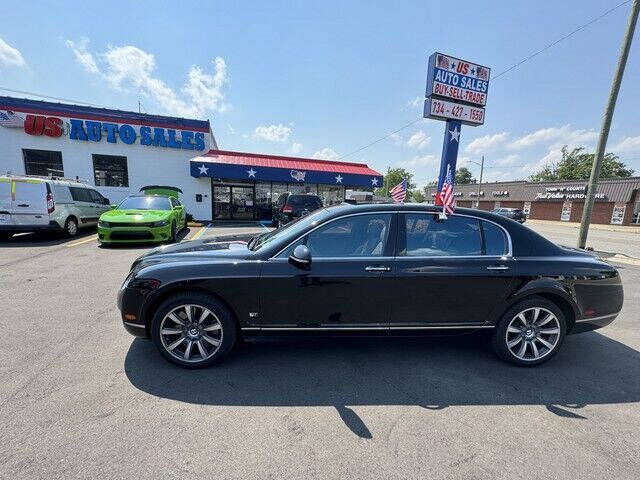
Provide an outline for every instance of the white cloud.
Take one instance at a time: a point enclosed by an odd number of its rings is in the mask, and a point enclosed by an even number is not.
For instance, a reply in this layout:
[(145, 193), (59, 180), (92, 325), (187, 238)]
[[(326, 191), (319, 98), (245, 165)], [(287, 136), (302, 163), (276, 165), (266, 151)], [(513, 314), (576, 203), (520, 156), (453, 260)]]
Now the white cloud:
[(561, 127), (551, 127), (538, 130), (518, 138), (511, 142), (508, 146), (512, 149), (522, 149), (540, 145), (546, 145), (550, 147), (554, 147), (560, 145), (574, 145), (587, 143), (596, 139), (598, 134), (595, 130), (574, 129), (569, 125), (565, 125)]
[(257, 138), (268, 141), (277, 142), (283, 142), (287, 140), (290, 136), (292, 132), (291, 127), (280, 124), (276, 125), (271, 125), (265, 126), (259, 126), (255, 128), (254, 134)]
[(339, 158), (339, 154), (329, 147), (326, 147), (321, 150), (315, 152), (312, 156), (312, 158), (316, 159), (331, 160), (336, 160)]
[(71, 40), (66, 40), (65, 43), (72, 51), (75, 55), (76, 59), (85, 70), (90, 73), (96, 74), (100, 73), (94, 58), (92, 54), (87, 51), (88, 38), (87, 40), (86, 38), (77, 43)]
[(486, 135), (482, 137), (477, 138), (471, 141), (465, 148), (465, 152), (469, 154), (475, 154), (482, 153), (488, 151), (493, 150), (502, 145), (507, 139), (508, 134), (505, 132), (492, 135)]
[(423, 131), (419, 130), (407, 140), (407, 146), (416, 148), (421, 149), (429, 145), (432, 139)]
[(78, 44), (71, 41), (65, 42), (74, 53), (78, 62), (89, 72), (100, 75), (107, 80), (113, 88), (125, 90), (132, 87), (142, 94), (152, 98), (169, 114), (190, 117), (203, 118), (209, 112), (224, 112), (227, 108), (224, 89), (228, 81), (226, 62), (223, 58), (217, 57), (212, 61), (214, 73), (206, 73), (199, 65), (192, 65), (188, 71), (187, 80), (181, 89), (182, 98), (162, 80), (154, 76), (156, 64), (154, 55), (134, 46), (113, 47), (109, 46), (106, 52), (97, 56), (104, 67), (101, 71), (95, 56), (86, 50), (86, 40)]
[(640, 152), (640, 136), (633, 137), (624, 137), (615, 145), (610, 148), (612, 149), (606, 149), (616, 153), (621, 152)]
[(298, 154), (302, 151), (303, 147), (304, 146), (300, 143), (294, 142), (291, 146), (289, 150), (290, 153), (294, 155)]
[(425, 99), (424, 96), (419, 95), (412, 99), (407, 102), (408, 106), (412, 108), (422, 108), (424, 104)]
[(0, 64), (10, 66), (17, 66), (19, 67), (26, 66), (26, 63), (20, 51), (6, 43), (1, 37), (0, 39)]

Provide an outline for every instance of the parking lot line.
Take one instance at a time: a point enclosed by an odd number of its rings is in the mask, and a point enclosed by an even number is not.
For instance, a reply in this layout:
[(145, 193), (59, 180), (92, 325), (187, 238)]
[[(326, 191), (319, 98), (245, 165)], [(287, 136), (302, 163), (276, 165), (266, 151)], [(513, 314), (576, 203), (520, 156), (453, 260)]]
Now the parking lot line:
[(203, 235), (206, 230), (211, 226), (211, 223), (210, 223), (205, 226), (201, 227), (199, 231), (191, 238), (191, 240), (195, 240), (199, 238)]
[(96, 241), (97, 237), (97, 235), (92, 235), (91, 237), (72, 243), (64, 245), (68, 248), (73, 247), (86, 243), (93, 241)]

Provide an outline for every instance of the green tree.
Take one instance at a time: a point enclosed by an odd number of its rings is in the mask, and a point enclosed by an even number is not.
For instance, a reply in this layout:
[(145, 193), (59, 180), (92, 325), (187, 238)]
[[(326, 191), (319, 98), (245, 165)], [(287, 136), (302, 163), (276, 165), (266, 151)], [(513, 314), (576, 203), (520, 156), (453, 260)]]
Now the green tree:
[(402, 168), (388, 168), (387, 173), (384, 175), (383, 186), (374, 191), (375, 195), (389, 196), (389, 190), (398, 184), (405, 178), (407, 181), (407, 189), (409, 194), (415, 189), (416, 185), (412, 183), (413, 175), (404, 169)]
[(461, 167), (456, 170), (455, 177), (455, 184), (466, 184), (475, 183), (476, 179), (475, 181), (471, 172), (467, 167)]
[[(589, 179), (595, 154), (585, 152), (585, 147), (577, 147), (569, 150), (567, 144), (561, 148), (562, 156), (559, 162), (546, 166), (538, 172), (530, 176), (530, 181), (571, 180), (584, 180)], [(634, 171), (621, 162), (618, 156), (612, 153), (606, 153), (603, 160), (600, 178), (621, 178), (633, 176)]]
[(415, 190), (411, 192), (412, 201), (420, 203), (424, 202), (425, 198), (425, 197), (422, 191), (418, 190)]

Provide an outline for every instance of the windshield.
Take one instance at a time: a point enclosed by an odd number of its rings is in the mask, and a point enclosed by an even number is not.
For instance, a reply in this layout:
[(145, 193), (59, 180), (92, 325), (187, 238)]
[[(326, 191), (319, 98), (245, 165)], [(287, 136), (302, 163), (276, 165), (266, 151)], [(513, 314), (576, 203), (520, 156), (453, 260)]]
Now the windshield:
[(340, 208), (340, 205), (333, 206), (318, 210), (308, 215), (299, 218), (278, 229), (260, 235), (253, 238), (248, 245), (249, 249), (255, 251), (263, 247), (276, 241), (282, 241), (283, 244), (289, 241), (293, 241), (302, 232), (310, 226), (319, 223), (331, 214), (336, 208)]
[(286, 202), (293, 207), (310, 208), (314, 209), (319, 208), (322, 206), (320, 199), (316, 196), (306, 195), (291, 195)]
[(131, 197), (126, 198), (118, 205), (118, 209), (123, 210), (171, 210), (171, 205), (167, 197), (139, 196)]

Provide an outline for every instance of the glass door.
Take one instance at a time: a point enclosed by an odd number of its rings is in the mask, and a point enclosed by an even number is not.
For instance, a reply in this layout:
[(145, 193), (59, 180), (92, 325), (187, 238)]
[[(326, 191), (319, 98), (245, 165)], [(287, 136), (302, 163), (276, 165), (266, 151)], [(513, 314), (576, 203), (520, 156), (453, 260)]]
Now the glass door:
[(231, 187), (227, 186), (213, 186), (213, 216), (214, 220), (222, 220), (231, 219)]
[(233, 219), (237, 219), (252, 220), (254, 217), (254, 187), (247, 187), (233, 186), (231, 189), (231, 215)]

